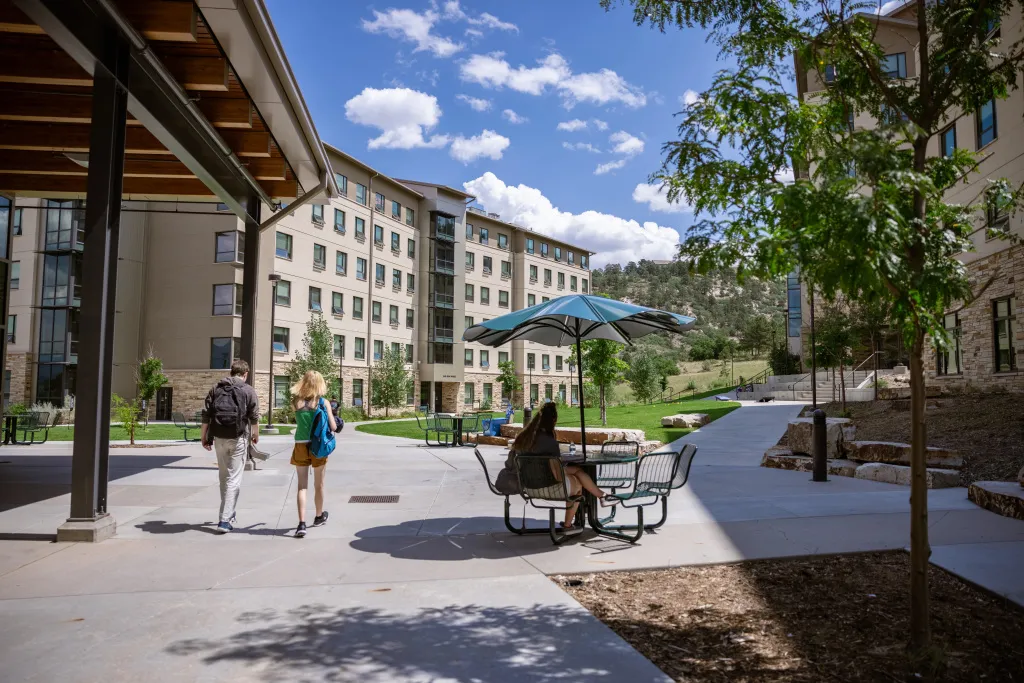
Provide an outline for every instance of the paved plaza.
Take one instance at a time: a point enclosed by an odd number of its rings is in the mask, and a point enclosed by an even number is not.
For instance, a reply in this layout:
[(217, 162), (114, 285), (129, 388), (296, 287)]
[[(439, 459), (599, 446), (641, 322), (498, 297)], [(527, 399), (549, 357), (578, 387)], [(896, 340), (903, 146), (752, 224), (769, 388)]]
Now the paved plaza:
[[(841, 477), (814, 484), (807, 473), (758, 468), (762, 451), (776, 442), (800, 404), (749, 404), (685, 438), (699, 447), (688, 486), (671, 496), (669, 524), (634, 546), (588, 535), (556, 549), (545, 535), (518, 538), (504, 531), (501, 499), (490, 493), (471, 449), (432, 449), (420, 443), (345, 430), (326, 474), (329, 523), (296, 540), (295, 482), (287, 436), (260, 441), (274, 457), (244, 477), (235, 533), (222, 537), (214, 533), (219, 498), (214, 458), (195, 443), (111, 451), (110, 508), (118, 523), (117, 537), (101, 544), (56, 544), (47, 539), (67, 515), (71, 444), (0, 449), (0, 591), (0, 681), (209, 681), (213, 680), (452, 681), (606, 680), (619, 675), (638, 682), (668, 679), (548, 579), (548, 574), (728, 562), (746, 559), (903, 548), (909, 543), (908, 488)], [(930, 491), (930, 531), (936, 563), (1024, 605), (1024, 523), (978, 509), (960, 488)], [(349, 504), (350, 495), (397, 494), (397, 504)], [(502, 449), (484, 447), (493, 477), (502, 464)], [(546, 525), (546, 517), (527, 507), (525, 517)], [(515, 502), (513, 516), (524, 515), (523, 504)]]

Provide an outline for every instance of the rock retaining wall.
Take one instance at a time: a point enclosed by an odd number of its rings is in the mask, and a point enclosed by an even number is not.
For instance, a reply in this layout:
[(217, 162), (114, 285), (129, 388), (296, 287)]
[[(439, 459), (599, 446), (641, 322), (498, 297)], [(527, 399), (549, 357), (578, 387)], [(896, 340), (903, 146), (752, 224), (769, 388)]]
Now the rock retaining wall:
[[(587, 428), (586, 433), (587, 445), (600, 445), (607, 441), (631, 441), (642, 442), (646, 441), (646, 436), (643, 430), (633, 429)], [(581, 432), (580, 428), (556, 427), (555, 432), (555, 439), (562, 443), (582, 444)], [(501, 426), (501, 435), (507, 439), (514, 439), (522, 430), (524, 426), (520, 423), (512, 423)]]
[(1024, 488), (1013, 482), (990, 481), (972, 483), (968, 490), (968, 498), (977, 505), (1000, 515), (1024, 521)]

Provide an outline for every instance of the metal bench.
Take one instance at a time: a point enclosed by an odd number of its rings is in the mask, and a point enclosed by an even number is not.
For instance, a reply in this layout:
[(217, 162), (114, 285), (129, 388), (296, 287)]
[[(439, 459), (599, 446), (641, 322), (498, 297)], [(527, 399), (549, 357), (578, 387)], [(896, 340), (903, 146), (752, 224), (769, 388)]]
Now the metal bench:
[[(635, 477), (630, 490), (613, 494), (620, 502), (623, 507), (637, 509), (638, 517), (638, 525), (621, 525), (604, 527), (611, 530), (620, 529), (653, 531), (664, 525), (667, 520), (668, 508), (667, 500), (672, 490), (681, 488), (686, 484), (692, 461), (698, 447), (692, 444), (684, 444), (679, 451), (659, 451), (641, 456), (637, 464)], [(643, 519), (643, 507), (657, 503), (660, 499), (662, 509), (661, 520), (654, 524), (645, 525)]]
[[(48, 412), (29, 412), (22, 415), (18, 422), (18, 430), (23, 434), (19, 445), (28, 445), (41, 444), (46, 442), (48, 438), (48, 431), (50, 427)], [(36, 435), (40, 432), (44, 433), (41, 441), (36, 441)]]
[(558, 455), (522, 453), (516, 456), (514, 460), (521, 485), (521, 496), (534, 507), (549, 510), (549, 535), (554, 545), (559, 545), (582, 531), (556, 533), (556, 510), (564, 511), (581, 501), (582, 495), (571, 495), (563, 462)]
[(196, 441), (200, 440), (196, 438), (190, 439), (188, 435), (189, 430), (195, 430), (201, 428), (201, 412), (195, 415), (199, 417), (199, 421), (194, 419), (191, 423), (182, 412), (172, 412), (172, 420), (175, 426), (175, 427), (183, 429), (183, 438), (186, 442), (191, 441)]
[(510, 494), (502, 493), (491, 480), (486, 462), (478, 449), (474, 448), (474, 453), (483, 470), (486, 482), (491, 492), (498, 496), (504, 497), (504, 522), (507, 529), (512, 532), (519, 535), (542, 533), (547, 533), (549, 529), (541, 528), (527, 528), (525, 521), (525, 514), (520, 527), (515, 526), (511, 523), (510, 516)]

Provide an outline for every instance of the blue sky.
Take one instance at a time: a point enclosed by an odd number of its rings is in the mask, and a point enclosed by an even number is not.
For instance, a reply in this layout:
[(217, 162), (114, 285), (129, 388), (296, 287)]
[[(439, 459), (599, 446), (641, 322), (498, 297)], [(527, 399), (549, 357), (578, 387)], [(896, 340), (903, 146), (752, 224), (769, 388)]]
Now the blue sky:
[(684, 207), (670, 206), (646, 180), (661, 165), (661, 144), (675, 135), (675, 118), (686, 92), (704, 90), (720, 65), (702, 32), (670, 30), (666, 34), (633, 25), (627, 6), (605, 13), (596, 0), (502, 3), (491, 1), (398, 0), (394, 3), (361, 5), (347, 0), (268, 0), (271, 14), (322, 138), (391, 175), (448, 184), (478, 194), (484, 207), (512, 220), (597, 251), (596, 264), (642, 258), (671, 258), (678, 235), (693, 219)]

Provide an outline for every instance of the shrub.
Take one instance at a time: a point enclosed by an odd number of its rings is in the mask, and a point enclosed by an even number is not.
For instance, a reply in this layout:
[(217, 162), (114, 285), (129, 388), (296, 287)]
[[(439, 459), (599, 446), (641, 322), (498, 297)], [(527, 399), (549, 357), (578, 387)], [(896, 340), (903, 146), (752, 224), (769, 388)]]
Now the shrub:
[(697, 386), (695, 381), (691, 379), (687, 384), (685, 388), (686, 390), (691, 391), (695, 391), (697, 390)]
[(800, 357), (789, 352), (784, 343), (773, 348), (770, 353), (769, 360), (769, 365), (773, 375), (791, 375), (800, 373)]
[(702, 363), (701, 368), (703, 372), (711, 371), (713, 366), (710, 360), (704, 360)]

